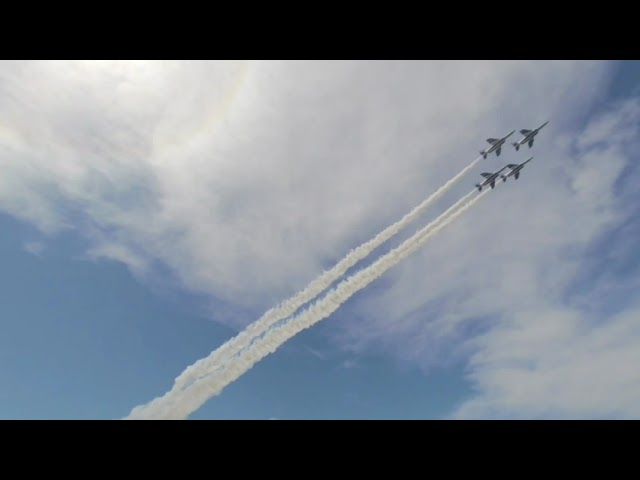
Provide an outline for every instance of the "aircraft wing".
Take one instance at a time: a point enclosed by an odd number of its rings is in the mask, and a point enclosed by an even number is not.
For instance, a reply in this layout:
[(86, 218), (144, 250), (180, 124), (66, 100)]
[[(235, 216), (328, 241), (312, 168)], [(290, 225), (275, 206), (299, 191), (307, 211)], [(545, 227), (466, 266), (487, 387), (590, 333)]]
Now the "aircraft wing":
[(508, 164), (507, 167), (511, 169), (515, 168), (519, 165), (513, 164)]
[(532, 130), (525, 129), (521, 129), (520, 132), (522, 135), (526, 135), (532, 132)]
[(500, 139), (492, 138), (487, 138), (486, 141), (491, 144), (494, 144), (498, 142), (499, 140)]
[(481, 177), (482, 176), (485, 178), (489, 178), (493, 176), (496, 176), (508, 167), (506, 165), (496, 172), (492, 173), (485, 172), (481, 173)]

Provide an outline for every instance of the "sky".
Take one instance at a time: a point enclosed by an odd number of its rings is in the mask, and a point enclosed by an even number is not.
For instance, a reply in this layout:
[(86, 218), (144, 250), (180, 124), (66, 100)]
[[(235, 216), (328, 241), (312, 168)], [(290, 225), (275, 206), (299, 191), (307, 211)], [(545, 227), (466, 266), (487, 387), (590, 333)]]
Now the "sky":
[(406, 213), (473, 161), (489, 138), (536, 127), (549, 119), (530, 149), (505, 145), (500, 157), (490, 153), (416, 221), (347, 273), (353, 274), (412, 235), (473, 188), (481, 174), (533, 157), (517, 180), (504, 181), (429, 242), (341, 305), (333, 314), (287, 341), (191, 414), (189, 419), (640, 419), (640, 304), (635, 293), (640, 286), (638, 163), (640, 112), (640, 62), (582, 61), (4, 61), (0, 63), (0, 264), (0, 419), (118, 419), (168, 391), (184, 369), (210, 353)]

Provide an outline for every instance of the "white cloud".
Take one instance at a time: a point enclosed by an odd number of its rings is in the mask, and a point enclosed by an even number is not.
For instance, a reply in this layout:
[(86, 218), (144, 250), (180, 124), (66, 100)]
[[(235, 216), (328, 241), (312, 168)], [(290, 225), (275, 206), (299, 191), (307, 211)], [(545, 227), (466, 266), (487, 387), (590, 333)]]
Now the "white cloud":
[(571, 310), (531, 311), (509, 317), (500, 327), (476, 339), (478, 353), (471, 360), (471, 379), (482, 388), (480, 395), (464, 404), (455, 414), (461, 418), (494, 417), (513, 418), (640, 418), (640, 345), (640, 308), (634, 308), (608, 319), (603, 323), (594, 323), (585, 313)]
[[(621, 220), (614, 184), (629, 161), (628, 146), (637, 136), (638, 103), (627, 102), (582, 127), (611, 71), (607, 62), (434, 62), (309, 62), (3, 62), (0, 66), (0, 168), (0, 208), (52, 234), (64, 228), (76, 228), (91, 241), (90, 255), (123, 261), (138, 274), (150, 273), (154, 261), (164, 262), (189, 289), (214, 295), (234, 306), (237, 312), (267, 308), (297, 291), (350, 250), (396, 220), (476, 157), (486, 138), (549, 121), (530, 152), (535, 156), (518, 181), (509, 180), (422, 250), (385, 275), (373, 298), (364, 291), (348, 307), (353, 315), (336, 327), (338, 341), (357, 349), (377, 346), (426, 366), (476, 348), (492, 348), (493, 343), (462, 344), (479, 318), (488, 335), (504, 327), (486, 319), (565, 310), (563, 292), (581, 269), (583, 252), (593, 239)], [(528, 149), (516, 153), (508, 146), (501, 157), (490, 156), (442, 205), (472, 187), (477, 173), (527, 158)], [(256, 320), (248, 315), (217, 316), (240, 327)], [(482, 391), (481, 373), (474, 377)]]
[(143, 257), (134, 253), (125, 246), (126, 245), (115, 243), (103, 243), (89, 249), (87, 253), (89, 257), (96, 259), (103, 258), (114, 260), (126, 265), (135, 273), (143, 273), (146, 271), (147, 267)]
[[(599, 63), (581, 62), (308, 62), (5, 62), (0, 69), (4, 123), (1, 130), (3, 180), (0, 184), (0, 207), (51, 232), (58, 228), (98, 228), (109, 241), (137, 245), (138, 255), (165, 261), (187, 286), (245, 306), (266, 307), (298, 289), (320, 271), (322, 262), (331, 262), (403, 212), (457, 169), (459, 160), (480, 147), (484, 136), (510, 128), (513, 123), (548, 117), (551, 103), (567, 96), (569, 105), (594, 88), (603, 69)], [(596, 78), (575, 86), (576, 75)]]
[(633, 141), (637, 138), (637, 127), (640, 120), (640, 111), (638, 107), (639, 100), (636, 98), (627, 100), (620, 104), (615, 104), (611, 106), (609, 110), (599, 115), (588, 124), (585, 130), (579, 137), (576, 143), (579, 148), (583, 149), (593, 147), (599, 144), (612, 144), (616, 145)]

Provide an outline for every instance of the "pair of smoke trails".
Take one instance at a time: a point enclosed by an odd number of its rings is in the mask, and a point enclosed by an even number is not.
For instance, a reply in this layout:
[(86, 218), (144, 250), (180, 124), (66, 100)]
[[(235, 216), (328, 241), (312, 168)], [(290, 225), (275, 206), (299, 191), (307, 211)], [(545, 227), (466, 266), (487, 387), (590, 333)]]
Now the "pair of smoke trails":
[(222, 365), (225, 361), (245, 348), (257, 337), (261, 335), (282, 319), (288, 318), (302, 306), (319, 295), (333, 283), (345, 274), (347, 270), (366, 257), (372, 252), (416, 219), (429, 207), (456, 184), (459, 180), (481, 160), (483, 156), (479, 156), (461, 171), (401, 219), (376, 235), (373, 239), (352, 250), (341, 261), (308, 284), (305, 289), (264, 314), (258, 320), (214, 351), (207, 357), (199, 360), (184, 370), (175, 380), (173, 389), (185, 387), (197, 379), (210, 374)]
[(474, 205), (488, 190), (481, 193), (472, 200), (468, 201), (475, 189), (462, 198), (435, 220), (394, 249), (366, 268), (344, 280), (323, 298), (299, 314), (283, 324), (273, 328), (261, 339), (255, 342), (250, 349), (241, 354), (219, 375), (211, 375), (196, 381), (186, 389), (178, 391), (174, 388), (162, 397), (157, 398), (148, 404), (134, 408), (128, 418), (185, 419), (213, 396), (219, 393), (223, 388), (237, 379), (267, 355), (274, 352), (281, 345), (298, 333), (330, 315), (355, 293), (364, 288), (424, 244), (442, 229)]

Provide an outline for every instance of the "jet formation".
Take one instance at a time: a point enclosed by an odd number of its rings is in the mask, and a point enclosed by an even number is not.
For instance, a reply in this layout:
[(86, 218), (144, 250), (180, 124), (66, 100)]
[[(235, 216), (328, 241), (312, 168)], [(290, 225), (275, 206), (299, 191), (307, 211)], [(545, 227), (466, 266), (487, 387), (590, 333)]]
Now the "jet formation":
[[(527, 163), (534, 158), (531, 157), (524, 162), (517, 164), (507, 164), (499, 170), (495, 172), (484, 172), (480, 174), (485, 179), (480, 183), (474, 184), (479, 191), (482, 191), (482, 188), (488, 185), (493, 189), (497, 180), (501, 177), (504, 183), (509, 177), (513, 176), (516, 181), (519, 178), (521, 171)], [(548, 121), (533, 130), (525, 129), (519, 130), (523, 137), (521, 140), (511, 143), (517, 152), (522, 145), (528, 144), (529, 148), (533, 147), (534, 140), (536, 136), (543, 127), (549, 123)], [(500, 155), (502, 146), (508, 137), (516, 131), (514, 130), (503, 137), (498, 139), (494, 138), (489, 138), (485, 140), (491, 145), (488, 149), (479, 151), (485, 160), (489, 153), (495, 152), (497, 157)], [(509, 172), (505, 174), (501, 173), (508, 168)]]

